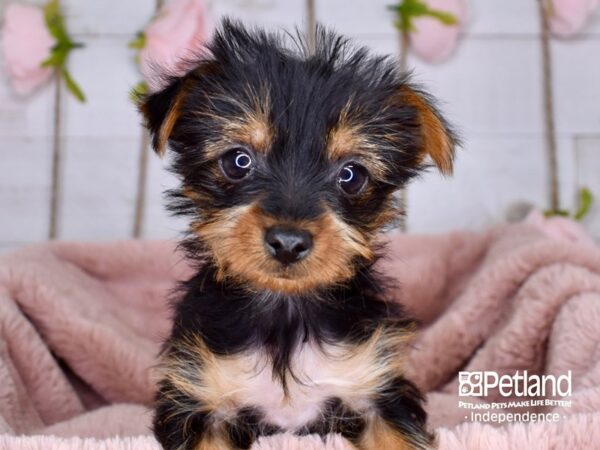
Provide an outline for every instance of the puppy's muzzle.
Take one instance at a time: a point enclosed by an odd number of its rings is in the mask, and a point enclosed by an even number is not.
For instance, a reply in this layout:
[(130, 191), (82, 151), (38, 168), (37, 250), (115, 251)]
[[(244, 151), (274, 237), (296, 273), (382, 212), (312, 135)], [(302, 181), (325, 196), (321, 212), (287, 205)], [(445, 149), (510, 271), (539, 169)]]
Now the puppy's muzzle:
[(285, 265), (293, 264), (307, 257), (313, 246), (313, 242), (312, 235), (307, 231), (291, 227), (275, 226), (270, 228), (266, 231), (264, 239), (267, 250), (276, 260)]

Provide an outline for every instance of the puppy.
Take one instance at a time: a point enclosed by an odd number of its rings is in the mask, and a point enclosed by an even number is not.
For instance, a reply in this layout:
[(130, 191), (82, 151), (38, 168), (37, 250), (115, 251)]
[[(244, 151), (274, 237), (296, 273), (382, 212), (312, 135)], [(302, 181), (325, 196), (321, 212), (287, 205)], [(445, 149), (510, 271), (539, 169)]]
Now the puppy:
[(372, 267), (382, 250), (375, 236), (399, 214), (393, 195), (432, 160), (443, 173), (451, 173), (456, 138), (427, 95), (413, 86), (391, 59), (370, 56), (364, 48), (354, 49), (345, 39), (323, 30), (317, 31), (315, 51), (308, 52), (302, 43), (225, 21), (204, 54), (185, 76), (170, 78), (164, 90), (142, 98), (140, 107), (158, 153), (173, 152), (172, 168), (181, 180), (181, 188), (170, 193), (172, 211), (191, 217), (188, 238), (183, 242), (190, 259), (197, 262), (198, 273), (184, 284), (182, 294), (175, 306), (174, 325), (162, 356), (163, 377), (156, 398), (154, 434), (166, 450), (222, 450), (250, 448), (257, 438), (277, 433), (316, 434), (340, 433), (358, 450), (426, 449), (433, 445), (419, 391), (403, 374), (403, 357), (414, 326), (397, 304), (385, 300), (384, 283)]

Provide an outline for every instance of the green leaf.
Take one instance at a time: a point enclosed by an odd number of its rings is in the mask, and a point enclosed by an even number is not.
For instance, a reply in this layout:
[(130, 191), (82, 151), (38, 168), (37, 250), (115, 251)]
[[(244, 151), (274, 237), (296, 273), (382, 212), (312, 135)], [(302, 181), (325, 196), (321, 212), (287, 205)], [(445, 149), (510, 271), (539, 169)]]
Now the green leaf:
[(47, 59), (42, 62), (41, 66), (44, 67), (61, 67), (64, 62), (65, 55), (60, 51), (57, 49), (53, 49), (50, 55)]
[(46, 4), (44, 8), (44, 15), (46, 24), (51, 35), (60, 43), (70, 41), (69, 37), (66, 31), (63, 18), (60, 11), (60, 4), (59, 0), (52, 0)]
[(427, 14), (437, 19), (445, 25), (452, 26), (450, 25), (455, 25), (459, 22), (456, 16), (450, 13), (437, 10), (432, 10), (430, 9)]
[(81, 102), (85, 102), (85, 96), (78, 84), (74, 81), (69, 72), (66, 68), (63, 68), (61, 72), (64, 78), (67, 89), (74, 95), (77, 100)]
[[(573, 219), (579, 221), (583, 219), (588, 213), (594, 201), (594, 197), (592, 193), (589, 189), (584, 187), (580, 189), (579, 194), (579, 205), (577, 211), (572, 215)], [(545, 217), (559, 216), (564, 217), (571, 217), (571, 212), (564, 210), (548, 210), (543, 213)]]
[(133, 40), (129, 42), (128, 47), (131, 49), (140, 50), (144, 48), (146, 44), (146, 37), (144, 33), (142, 32), (138, 32), (136, 36)]
[(448, 12), (429, 8), (429, 6), (421, 0), (401, 0), (401, 2), (396, 5), (391, 5), (388, 8), (396, 12), (395, 27), (401, 31), (414, 31), (413, 19), (417, 17), (422, 17), (426, 16), (435, 18), (445, 25), (454, 25), (458, 23), (458, 19), (452, 14)]
[(78, 84), (73, 79), (66, 67), (66, 63), (70, 53), (73, 49), (83, 47), (83, 44), (73, 42), (67, 32), (64, 19), (61, 13), (60, 4), (60, 0), (50, 0), (44, 7), (44, 16), (46, 24), (51, 35), (56, 39), (56, 43), (47, 59), (42, 62), (41, 67), (53, 67), (64, 79), (67, 89), (73, 94), (75, 98), (81, 102), (85, 102), (85, 96)]
[(579, 221), (585, 217), (589, 211), (593, 203), (594, 199), (592, 192), (587, 188), (580, 188), (579, 195), (579, 207), (574, 215), (574, 219)]
[(46, 60), (41, 63), (42, 67), (51, 67), (60, 68), (64, 66), (66, 62), (68, 56), (71, 50), (76, 47), (74, 43), (68, 42), (61, 42), (54, 46), (51, 51), (50, 56)]
[(44, 7), (44, 11), (46, 18), (50, 17), (54, 17), (60, 14), (60, 1), (58, 0), (50, 0)]
[(140, 81), (139, 83), (134, 86), (130, 92), (130, 99), (134, 104), (138, 104), (142, 97), (146, 95), (149, 92), (147, 83), (144, 81)]

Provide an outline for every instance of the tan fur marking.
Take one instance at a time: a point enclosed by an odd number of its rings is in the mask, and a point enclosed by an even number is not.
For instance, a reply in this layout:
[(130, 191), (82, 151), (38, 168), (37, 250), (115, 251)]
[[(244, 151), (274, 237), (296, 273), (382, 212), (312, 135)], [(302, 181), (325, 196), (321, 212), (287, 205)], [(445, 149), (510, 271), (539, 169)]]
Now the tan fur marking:
[(398, 432), (385, 423), (385, 421), (379, 417), (373, 416), (369, 421), (366, 429), (360, 441), (359, 447), (363, 450), (415, 450), (415, 447), (404, 437)]
[(273, 127), (270, 121), (270, 96), (267, 88), (263, 86), (258, 94), (251, 87), (247, 87), (246, 100), (242, 100), (227, 94), (222, 94), (218, 99), (236, 106), (241, 111), (234, 119), (212, 113), (210, 109), (197, 112), (196, 115), (199, 120), (212, 120), (220, 130), (218, 141), (205, 143), (205, 156), (208, 160), (217, 158), (233, 146), (244, 145), (258, 152), (266, 153), (270, 150), (275, 134)]
[(375, 141), (373, 136), (366, 134), (363, 129), (364, 124), (354, 122), (351, 117), (351, 101), (349, 101), (340, 114), (338, 122), (329, 132), (327, 138), (327, 153), (330, 160), (334, 161), (346, 158), (356, 157), (360, 163), (363, 163), (370, 173), (376, 177), (383, 178), (389, 169), (379, 158), (378, 145)]
[(194, 450), (234, 450), (232, 446), (229, 444), (223, 427), (219, 427), (217, 430), (214, 426), (212, 429), (208, 429), (200, 442), (196, 445)]
[(181, 114), (181, 105), (188, 90), (184, 87), (180, 89), (160, 128), (158, 135), (158, 141), (156, 151), (160, 157), (164, 156), (167, 147), (168, 141), (171, 135), (175, 125)]
[[(222, 421), (234, 416), (242, 406), (258, 406), (265, 412), (267, 421), (292, 431), (317, 418), (323, 402), (332, 396), (338, 397), (355, 410), (366, 412), (371, 408), (371, 399), (392, 379), (402, 374), (404, 362), (401, 357), (412, 337), (412, 330), (397, 331), (381, 328), (376, 331), (368, 341), (358, 346), (342, 345), (327, 345), (321, 348), (309, 342), (296, 350), (291, 367), (294, 377), (288, 377), (287, 392), (273, 376), (271, 363), (265, 353), (249, 353), (226, 356), (218, 356), (211, 353), (199, 335), (178, 344), (178, 351), (185, 353), (185, 361), (169, 357), (162, 363), (166, 370), (166, 376), (176, 389), (196, 398), (214, 418), (216, 427)], [(197, 360), (197, 365), (188, 362)]]
[(359, 126), (349, 126), (346, 124), (338, 124), (330, 133), (328, 139), (328, 152), (330, 159), (334, 160), (339, 159), (351, 154), (365, 145), (365, 138), (361, 135)]
[(232, 139), (248, 145), (255, 150), (265, 153), (269, 150), (272, 141), (273, 131), (267, 117), (263, 113), (254, 113), (245, 117), (238, 123), (231, 123), (225, 129), (225, 133), (229, 132)]
[(453, 171), (454, 143), (444, 124), (432, 109), (421, 96), (409, 89), (402, 90), (403, 100), (418, 110), (422, 129), (423, 148), (420, 151), (422, 160), (428, 154), (443, 175), (451, 175)]
[(183, 186), (182, 189), (182, 194), (186, 197), (193, 201), (198, 201), (206, 199), (206, 195), (203, 195), (201, 191), (194, 190), (192, 187), (188, 186)]
[[(325, 348), (325, 357), (322, 363), (326, 365), (328, 361), (334, 361), (335, 365), (332, 369), (330, 382), (335, 386), (340, 397), (347, 401), (350, 400), (350, 405), (364, 398), (371, 398), (390, 380), (402, 374), (405, 362), (401, 357), (413, 335), (412, 330), (392, 331), (379, 328), (367, 342), (355, 347), (339, 347)], [(344, 380), (343, 384), (338, 380)]]
[(207, 222), (199, 223), (192, 226), (193, 230), (208, 244), (219, 271), (219, 279), (230, 277), (249, 284), (251, 288), (259, 290), (267, 289), (291, 294), (305, 292), (323, 285), (328, 285), (345, 281), (354, 275), (351, 265), (352, 258), (359, 256), (369, 260), (373, 258), (369, 239), (339, 219), (331, 210), (315, 221), (293, 224), (312, 233), (314, 241), (313, 249), (306, 259), (284, 269), (264, 248), (264, 233), (267, 228), (280, 223), (263, 214), (257, 205), (249, 205), (216, 212), (212, 216)]

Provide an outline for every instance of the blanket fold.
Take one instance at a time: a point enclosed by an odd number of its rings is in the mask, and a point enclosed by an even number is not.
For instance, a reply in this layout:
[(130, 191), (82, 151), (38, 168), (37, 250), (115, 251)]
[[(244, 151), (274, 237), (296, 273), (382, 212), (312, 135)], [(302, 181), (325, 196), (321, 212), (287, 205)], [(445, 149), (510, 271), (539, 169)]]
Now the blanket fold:
[[(404, 304), (422, 324), (408, 358), (406, 373), (427, 394), (430, 425), (438, 431), (440, 449), (600, 448), (600, 248), (589, 242), (569, 242), (552, 239), (527, 225), (510, 225), (479, 232), (458, 232), (435, 236), (389, 235), (389, 256), (381, 261), (380, 269), (398, 283), (389, 294)], [(155, 380), (151, 369), (170, 326), (169, 301), (177, 281), (187, 278), (192, 271), (170, 242), (127, 241), (101, 244), (59, 242), (31, 247), (0, 257), (0, 449), (159, 449), (150, 434), (151, 404)], [(536, 405), (525, 407), (507, 403), (524, 400), (513, 393), (507, 396), (495, 388), (483, 397), (459, 396), (460, 371), (476, 372), (495, 371), (499, 376), (520, 373), (561, 376), (570, 373), (573, 393), (561, 404), (544, 401), (562, 399), (545, 394)], [(474, 424), (471, 414), (485, 412), (493, 402), (507, 404), (499, 413), (557, 413), (561, 419), (555, 422)], [(313, 438), (283, 435), (261, 440), (256, 449), (347, 449), (344, 440), (334, 435), (325, 443)], [(481, 410), (460, 408), (459, 402), (481, 405)]]

